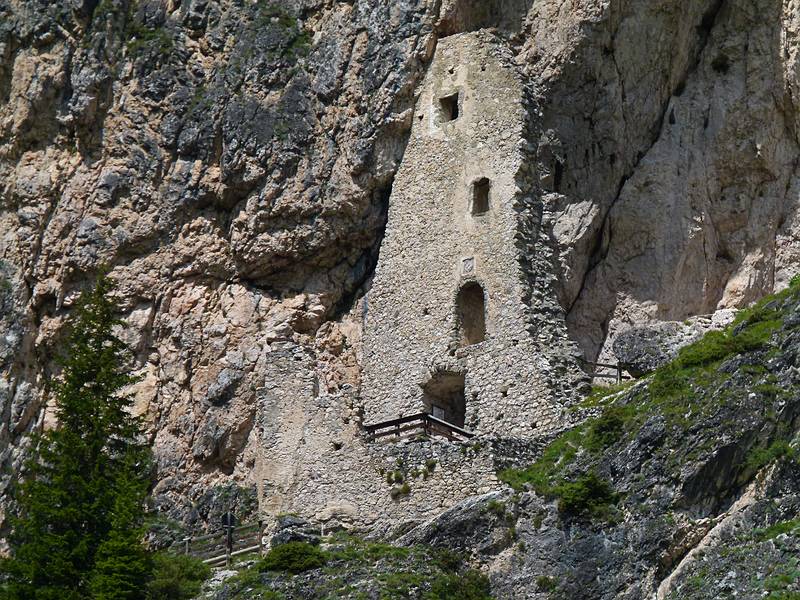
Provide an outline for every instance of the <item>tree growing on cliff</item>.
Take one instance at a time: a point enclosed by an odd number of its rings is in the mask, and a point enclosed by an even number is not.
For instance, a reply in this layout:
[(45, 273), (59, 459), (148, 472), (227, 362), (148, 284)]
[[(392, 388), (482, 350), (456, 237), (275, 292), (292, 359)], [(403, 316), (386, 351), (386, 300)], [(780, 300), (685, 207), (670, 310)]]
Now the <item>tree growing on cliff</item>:
[(124, 390), (136, 380), (124, 366), (129, 363), (130, 351), (114, 330), (121, 326), (116, 305), (111, 296), (112, 284), (107, 275), (101, 275), (93, 288), (82, 295), (71, 318), (69, 334), (61, 362), (63, 374), (54, 385), (57, 425), (35, 438), (36, 450), (14, 494), (18, 510), (12, 518), (12, 558), (6, 562), (9, 597), (18, 600), (142, 599), (151, 570), (150, 558), (142, 545), (144, 503), (149, 487), (150, 451), (142, 442), (141, 423), (130, 413), (132, 398)]

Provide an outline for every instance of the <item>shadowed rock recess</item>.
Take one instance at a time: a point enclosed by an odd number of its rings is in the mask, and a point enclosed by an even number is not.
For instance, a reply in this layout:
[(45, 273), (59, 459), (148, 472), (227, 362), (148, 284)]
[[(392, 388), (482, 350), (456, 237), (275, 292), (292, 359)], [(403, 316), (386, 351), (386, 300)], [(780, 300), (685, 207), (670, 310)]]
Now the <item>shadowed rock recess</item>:
[[(800, 0), (0, 0), (0, 539), (7, 534), (5, 491), (21, 472), (34, 432), (54, 424), (50, 388), (66, 320), (79, 294), (104, 266), (110, 269), (134, 354), (136, 412), (144, 417), (156, 459), (154, 540), (215, 527), (228, 509), (243, 521), (262, 517), (271, 535), (288, 512), (324, 531), (343, 528), (390, 539), (393, 547), (342, 538), (327, 540), (333, 563), (295, 579), (255, 578), (284, 597), (379, 596), (400, 569), (421, 575), (402, 580), (405, 597), (425, 597), (460, 573), (487, 574), (494, 598), (795, 598), (799, 593), (798, 339), (800, 236)], [(425, 411), (475, 436), (461, 442), (425, 435), (396, 443), (367, 440), (364, 425)], [(593, 391), (584, 361), (618, 362), (643, 379), (630, 388)], [(352, 580), (335, 582), (331, 564), (353, 569)], [(457, 568), (441, 551), (461, 552)], [(221, 597), (246, 598), (231, 587)]]

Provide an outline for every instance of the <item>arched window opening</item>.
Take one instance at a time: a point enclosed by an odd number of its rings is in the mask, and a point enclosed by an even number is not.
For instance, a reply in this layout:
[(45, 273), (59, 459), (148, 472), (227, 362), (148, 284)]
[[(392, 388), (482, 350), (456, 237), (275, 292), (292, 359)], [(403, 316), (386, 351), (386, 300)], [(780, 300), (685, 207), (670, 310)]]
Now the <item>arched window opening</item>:
[(462, 347), (479, 343), (485, 340), (486, 330), (485, 308), (484, 289), (477, 283), (473, 282), (467, 284), (460, 289), (457, 298), (457, 316)]
[(489, 211), (490, 203), (490, 195), (491, 183), (488, 178), (481, 178), (473, 183), (472, 189), (471, 212), (472, 215), (480, 215)]
[(439, 98), (439, 110), (440, 122), (447, 122), (455, 120), (459, 118), (459, 93), (458, 92)]
[(438, 372), (423, 387), (423, 401), (426, 412), (439, 419), (461, 428), (464, 428), (466, 410), (465, 387), (465, 373), (445, 372)]

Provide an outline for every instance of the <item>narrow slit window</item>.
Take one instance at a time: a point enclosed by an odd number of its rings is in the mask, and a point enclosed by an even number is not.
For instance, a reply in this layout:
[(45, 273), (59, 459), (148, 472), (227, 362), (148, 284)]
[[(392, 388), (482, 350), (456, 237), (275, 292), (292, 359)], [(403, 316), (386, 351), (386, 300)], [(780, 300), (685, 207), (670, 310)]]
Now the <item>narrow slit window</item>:
[(471, 213), (473, 215), (480, 215), (489, 211), (490, 203), (490, 192), (491, 184), (490, 180), (486, 178), (483, 178), (473, 183)]
[(441, 122), (447, 122), (455, 120), (459, 118), (459, 95), (457, 92), (443, 97), (439, 99)]

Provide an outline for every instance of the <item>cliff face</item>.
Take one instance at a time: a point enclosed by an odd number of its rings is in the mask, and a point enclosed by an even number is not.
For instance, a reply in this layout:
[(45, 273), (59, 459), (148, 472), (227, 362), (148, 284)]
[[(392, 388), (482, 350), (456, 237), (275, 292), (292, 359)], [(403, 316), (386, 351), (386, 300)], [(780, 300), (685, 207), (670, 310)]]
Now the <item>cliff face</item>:
[(0, 180), (3, 271), (3, 458), (5, 467), (17, 470), (24, 452), (25, 434), (46, 418), (47, 388), (63, 320), (78, 291), (103, 264), (113, 267), (143, 382), (137, 388), (138, 408), (149, 420), (159, 467), (159, 494), (187, 501), (199, 501), (213, 485), (253, 481), (255, 391), (263, 387), (271, 342), (290, 342), (316, 352), (318, 336), (343, 358), (323, 385), (352, 380), (353, 361), (345, 337), (324, 321), (337, 315), (370, 273), (380, 240), (392, 176), (403, 151), (415, 83), (431, 50), (432, 17), (424, 2), (388, 2), (374, 6), (332, 2), (24, 2), (3, 3), (0, 81)]
[(538, 0), (245, 1), (165, 0), (0, 0), (0, 408), (0, 456), (6, 474), (19, 470), (28, 434), (47, 420), (47, 382), (54, 374), (61, 327), (78, 292), (104, 264), (117, 282), (142, 383), (137, 386), (137, 408), (148, 420), (158, 462), (157, 502), (181, 519), (205, 521), (222, 493), (248, 499), (259, 443), (256, 410), (268, 381), (273, 348), (298, 353), (297, 373), (327, 392), (359, 384), (360, 323), (351, 308), (373, 272), (385, 222), (389, 193), (411, 127), (415, 95), (440, 37), (491, 26), (504, 38), (536, 101), (528, 129), (548, 252), (537, 258), (551, 267), (538, 284), (552, 287), (562, 306), (546, 318), (565, 321), (590, 359), (609, 348), (615, 332), (627, 326), (741, 306), (788, 281), (798, 254), (798, 124), (800, 3), (795, 0)]

